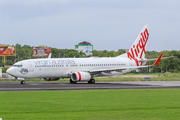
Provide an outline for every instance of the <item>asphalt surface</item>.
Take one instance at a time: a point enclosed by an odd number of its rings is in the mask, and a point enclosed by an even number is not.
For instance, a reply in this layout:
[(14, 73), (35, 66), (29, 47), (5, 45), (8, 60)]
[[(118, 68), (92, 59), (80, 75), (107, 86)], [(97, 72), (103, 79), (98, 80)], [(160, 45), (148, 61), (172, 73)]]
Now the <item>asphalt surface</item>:
[(144, 81), (142, 82), (113, 82), (103, 83), (101, 82), (93, 84), (81, 83), (74, 84), (66, 83), (53, 83), (49, 82), (45, 83), (37, 83), (27, 82), (24, 84), (23, 85), (18, 82), (0, 82), (0, 91), (43, 91), (60, 90), (91, 90), (108, 89), (167, 89), (180, 88), (180, 81), (165, 82), (153, 81)]

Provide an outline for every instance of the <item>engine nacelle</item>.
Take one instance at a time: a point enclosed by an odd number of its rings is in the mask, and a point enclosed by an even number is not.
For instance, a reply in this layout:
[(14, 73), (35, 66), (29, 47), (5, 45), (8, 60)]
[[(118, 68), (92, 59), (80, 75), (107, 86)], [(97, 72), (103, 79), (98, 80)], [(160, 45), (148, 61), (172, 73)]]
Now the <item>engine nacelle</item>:
[(91, 74), (87, 72), (74, 72), (73, 74), (72, 72), (71, 79), (74, 81), (89, 81), (91, 78)]
[(58, 78), (43, 78), (43, 80), (48, 81), (56, 81), (60, 79)]

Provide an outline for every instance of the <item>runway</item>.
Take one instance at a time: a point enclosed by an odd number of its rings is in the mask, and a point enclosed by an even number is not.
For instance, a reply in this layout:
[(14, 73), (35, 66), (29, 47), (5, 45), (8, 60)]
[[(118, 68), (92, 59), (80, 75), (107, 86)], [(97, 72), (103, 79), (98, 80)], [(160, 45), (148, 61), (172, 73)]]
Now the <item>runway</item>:
[(23, 85), (18, 82), (0, 82), (0, 91), (43, 91), (60, 90), (91, 90), (108, 89), (167, 89), (180, 88), (180, 81), (173, 81), (169, 82), (168, 80), (167, 82), (161, 81), (163, 82), (155, 81), (150, 81), (146, 82), (145, 81), (141, 82), (107, 82), (109, 83), (98, 82), (94, 84), (80, 83), (75, 84), (65, 83), (53, 83), (49, 82), (45, 83), (39, 83), (25, 82), (27, 83)]

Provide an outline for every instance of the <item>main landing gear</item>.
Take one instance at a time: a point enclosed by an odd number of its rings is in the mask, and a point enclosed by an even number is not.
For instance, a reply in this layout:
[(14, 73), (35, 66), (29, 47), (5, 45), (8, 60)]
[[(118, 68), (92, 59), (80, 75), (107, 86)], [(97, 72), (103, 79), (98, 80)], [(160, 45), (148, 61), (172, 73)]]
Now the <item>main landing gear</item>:
[(95, 79), (92, 79), (88, 81), (88, 84), (94, 84), (95, 83)]
[(70, 83), (73, 84), (77, 83), (77, 81), (72, 81), (74, 80), (70, 79)]
[(23, 80), (22, 79), (21, 84), (25, 84), (25, 81)]
[[(95, 83), (95, 79), (90, 79), (88, 82), (88, 84), (94, 84)], [(76, 81), (72, 81), (74, 80), (70, 79), (70, 83), (72, 84), (76, 84), (78, 82)]]

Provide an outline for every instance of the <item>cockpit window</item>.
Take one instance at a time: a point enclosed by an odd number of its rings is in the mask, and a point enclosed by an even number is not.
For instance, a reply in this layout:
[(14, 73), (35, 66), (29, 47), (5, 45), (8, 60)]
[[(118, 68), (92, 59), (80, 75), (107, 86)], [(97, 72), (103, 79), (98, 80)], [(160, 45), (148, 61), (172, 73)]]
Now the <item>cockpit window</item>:
[(13, 65), (13, 67), (22, 67), (22, 65)]

